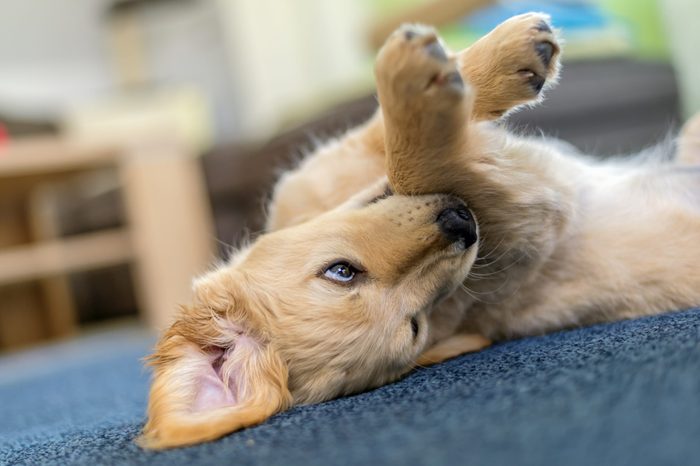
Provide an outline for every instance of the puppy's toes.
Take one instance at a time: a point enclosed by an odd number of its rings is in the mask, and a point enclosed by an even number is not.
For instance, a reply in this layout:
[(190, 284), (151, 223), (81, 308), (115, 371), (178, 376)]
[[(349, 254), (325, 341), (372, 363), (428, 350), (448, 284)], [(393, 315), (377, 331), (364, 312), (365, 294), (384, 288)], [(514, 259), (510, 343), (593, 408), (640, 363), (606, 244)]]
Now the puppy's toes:
[(555, 51), (555, 47), (552, 43), (545, 41), (535, 43), (535, 50), (545, 68), (548, 68), (554, 55)]
[(393, 89), (398, 90), (405, 96), (411, 98), (421, 98), (420, 94), (425, 94), (433, 97), (440, 95), (459, 97), (464, 91), (466, 86), (459, 72), (455, 56), (449, 52), (433, 28), (417, 24), (405, 24), (391, 35), (380, 52), (377, 60), (376, 69), (378, 85), (390, 84)]

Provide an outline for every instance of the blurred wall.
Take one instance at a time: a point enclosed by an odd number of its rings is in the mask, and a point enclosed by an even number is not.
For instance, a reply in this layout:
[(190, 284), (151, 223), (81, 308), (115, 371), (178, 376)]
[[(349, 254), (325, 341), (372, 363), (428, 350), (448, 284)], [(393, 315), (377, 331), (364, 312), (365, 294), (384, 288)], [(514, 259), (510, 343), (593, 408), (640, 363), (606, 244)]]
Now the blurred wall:
[(38, 0), (3, 0), (0, 4), (0, 93), (0, 113), (11, 113), (15, 116), (27, 118), (57, 117), (68, 103), (92, 97), (104, 89), (112, 86), (113, 82), (101, 18), (109, 0), (73, 0), (69, 2)]
[[(367, 66), (370, 62), (366, 38), (366, 2), (355, 0), (236, 0), (216, 0), (223, 21), (231, 69), (238, 86), (237, 90), (242, 113), (241, 140), (272, 135), (289, 117), (302, 115), (307, 117), (324, 106), (341, 102), (354, 92), (358, 82), (371, 75)], [(354, 95), (365, 93), (372, 85), (368, 85)]]
[(700, 54), (698, 50), (700, 46), (700, 0), (664, 0), (662, 4), (664, 9), (666, 24), (666, 30), (668, 34), (674, 66), (677, 72), (683, 99), (683, 111), (687, 118), (700, 111)]
[(86, 104), (143, 95), (148, 89), (188, 87), (197, 89), (211, 110), (214, 140), (259, 140), (270, 136), (291, 120), (297, 120), (368, 90), (369, 61), (366, 45), (366, 2), (353, 0), (145, 0), (134, 1), (94, 0), (73, 0), (66, 2), (39, 0), (13, 1), (4, 0), (0, 17), (0, 115), (26, 119), (61, 120), (67, 113)]

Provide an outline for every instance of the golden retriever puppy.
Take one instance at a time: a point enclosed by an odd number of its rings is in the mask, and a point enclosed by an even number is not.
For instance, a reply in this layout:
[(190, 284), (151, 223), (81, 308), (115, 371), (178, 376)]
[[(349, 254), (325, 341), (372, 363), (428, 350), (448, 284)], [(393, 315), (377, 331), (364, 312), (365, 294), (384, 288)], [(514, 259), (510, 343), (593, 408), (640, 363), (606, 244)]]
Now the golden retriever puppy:
[[(261, 421), (293, 404), (316, 402), (388, 383), (406, 373), (417, 363), (430, 363), (487, 346), (488, 340), (535, 334), (571, 326), (650, 314), (700, 303), (700, 274), (695, 267), (700, 254), (699, 172), (674, 162), (598, 163), (560, 151), (560, 145), (514, 136), (488, 122), (515, 107), (539, 99), (542, 89), (557, 77), (559, 47), (545, 16), (531, 13), (510, 19), (464, 52), (450, 56), (431, 29), (417, 26), (403, 27), (388, 39), (377, 60), (376, 72), (381, 111), (366, 124), (322, 148), (279, 182), (271, 208), (268, 233), (194, 284), (196, 298), (160, 340), (153, 355), (154, 377), (142, 445), (153, 448), (175, 447), (210, 440)], [(684, 161), (695, 161), (694, 131), (690, 127), (680, 146)]]
[[(413, 367), (430, 339), (427, 321), (433, 306), (460, 286), (475, 259), (478, 228), (474, 218), (461, 200), (448, 195), (392, 196), (379, 170), (375, 176), (363, 172), (362, 163), (354, 173), (364, 179), (355, 186), (346, 186), (342, 197), (318, 207), (308, 202), (307, 222), (264, 235), (221, 267), (194, 282), (195, 301), (184, 308), (175, 323), (165, 332), (150, 359), (154, 372), (146, 425), (139, 443), (150, 448), (176, 447), (210, 440), (261, 421), (295, 403), (316, 402), (378, 386), (400, 377)], [(504, 37), (492, 34), (461, 54), (464, 58), (474, 54), (462, 68), (465, 78), (473, 81), (481, 96), (475, 100), (475, 119), (493, 119), (512, 106), (536, 99), (546, 76), (523, 70), (541, 66), (528, 31), (528, 24), (503, 25), (495, 31), (521, 32), (500, 55), (492, 53)], [(355, 131), (338, 147), (352, 149), (354, 137), (365, 141), (354, 149), (360, 158), (376, 159), (383, 156), (383, 142), (369, 150), (375, 135), (383, 139), (380, 114), (363, 130)], [(477, 350), (489, 344), (482, 336), (466, 335), (452, 353)]]
[[(478, 231), (474, 218), (461, 200), (448, 195), (396, 196), (378, 200), (359, 196), (336, 209), (306, 223), (264, 235), (226, 265), (195, 282), (196, 299), (162, 337), (152, 358), (154, 377), (143, 444), (155, 448), (178, 446), (214, 439), (229, 432), (259, 422), (295, 403), (316, 402), (388, 383), (409, 371), (425, 346), (428, 336), (427, 316), (434, 303), (457, 289), (475, 260)], [(473, 343), (483, 346), (482, 338)]]

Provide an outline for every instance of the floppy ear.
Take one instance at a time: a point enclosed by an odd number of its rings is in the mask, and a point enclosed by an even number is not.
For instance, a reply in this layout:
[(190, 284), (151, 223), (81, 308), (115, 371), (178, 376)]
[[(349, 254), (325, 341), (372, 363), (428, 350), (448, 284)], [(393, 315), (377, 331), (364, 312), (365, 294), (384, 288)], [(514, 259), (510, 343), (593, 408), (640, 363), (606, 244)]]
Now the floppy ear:
[[(184, 308), (181, 316), (163, 336), (149, 360), (155, 371), (149, 398), (148, 420), (138, 441), (142, 447), (156, 449), (178, 447), (213, 440), (239, 429), (259, 423), (290, 406), (292, 398), (287, 385), (288, 375), (287, 366), (271, 344), (245, 327), (247, 322), (239, 320), (245, 313), (240, 310), (241, 300), (229, 295), (229, 299), (222, 295), (227, 284), (219, 283), (207, 289), (217, 289), (214, 299), (199, 300), (194, 306)], [(226, 302), (227, 309), (212, 307)]]

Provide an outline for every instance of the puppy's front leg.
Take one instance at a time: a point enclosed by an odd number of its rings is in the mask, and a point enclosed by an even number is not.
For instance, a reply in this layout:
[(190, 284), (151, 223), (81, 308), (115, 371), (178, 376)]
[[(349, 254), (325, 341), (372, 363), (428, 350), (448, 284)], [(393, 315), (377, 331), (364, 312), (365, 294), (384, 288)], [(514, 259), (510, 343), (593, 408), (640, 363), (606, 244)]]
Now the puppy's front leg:
[[(499, 25), (487, 35), (468, 48), (458, 53), (455, 59), (462, 78), (472, 86), (475, 99), (473, 104), (472, 117), (474, 121), (496, 120), (514, 107), (539, 100), (544, 89), (557, 78), (559, 48), (552, 36), (552, 30), (545, 15), (531, 13), (514, 17)], [(275, 230), (309, 219), (338, 205), (375, 178), (385, 174), (384, 124), (382, 115), (375, 115), (369, 122), (345, 135), (338, 141), (323, 145), (300, 166), (282, 177), (276, 186), (273, 200), (270, 204), (267, 229)], [(323, 179), (333, 179), (334, 183), (318, 183)]]
[[(452, 192), (459, 195), (465, 188), (472, 193), (479, 189), (485, 170), (499, 164), (497, 158), (508, 158), (508, 154), (493, 154), (494, 150), (503, 149), (502, 145), (490, 144), (488, 130), (470, 131), (469, 126), (477, 126), (474, 122), (497, 118), (515, 107), (541, 99), (542, 91), (556, 81), (559, 69), (559, 46), (546, 14), (530, 13), (510, 18), (473, 45), (457, 55), (450, 54), (441, 43), (434, 30), (425, 26), (405, 25), (391, 35), (377, 57), (376, 72), (378, 93), (384, 118), (388, 176), (398, 193)], [(479, 164), (487, 169), (476, 169)]]
[(471, 90), (465, 84), (458, 70), (456, 57), (445, 50), (434, 30), (424, 26), (407, 25), (396, 31), (387, 41), (378, 56), (375, 70), (377, 82), (377, 90), (384, 119), (387, 172), (390, 182), (399, 194), (423, 194), (427, 192), (451, 192), (448, 180), (449, 174), (454, 171), (454, 158), (446, 155), (460, 153), (465, 144), (467, 135), (466, 128), (473, 101)]
[[(566, 223), (573, 193), (565, 176), (571, 167), (553, 171), (553, 165), (565, 163), (554, 149), (520, 140), (493, 126), (475, 121), (473, 89), (468, 83), (463, 82), (458, 71), (468, 55), (454, 56), (445, 50), (432, 29), (420, 26), (404, 26), (390, 37), (378, 56), (376, 70), (378, 94), (384, 118), (387, 174), (394, 191), (400, 194), (450, 193), (461, 197), (475, 213), (482, 233), (479, 247), (497, 254), (500, 247), (532, 258), (549, 252)], [(483, 43), (475, 45), (471, 56), (479, 63), (485, 61), (486, 51), (492, 50), (495, 55), (510, 55), (513, 63), (490, 68), (484, 63), (485, 74), (477, 79), (486, 79), (491, 72), (500, 94), (511, 95), (502, 104), (515, 105), (523, 98), (542, 88), (545, 84), (531, 83), (518, 70), (539, 70), (545, 80), (554, 78), (557, 68), (558, 46), (549, 26), (544, 27), (546, 15), (530, 14), (505, 23), (493, 32), (494, 36)], [(498, 48), (499, 37), (508, 48)], [(478, 92), (487, 92), (481, 84)], [(514, 44), (511, 35), (519, 38)], [(510, 84), (512, 93), (506, 92)]]

